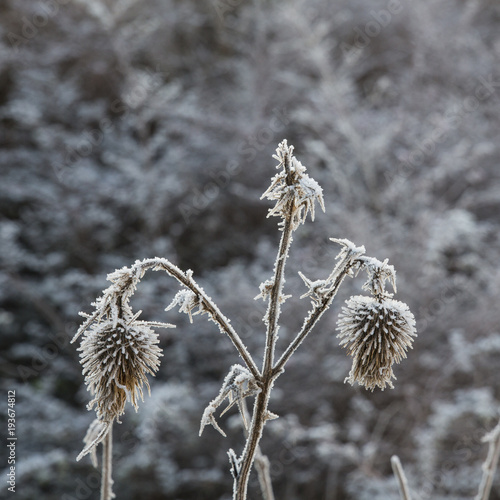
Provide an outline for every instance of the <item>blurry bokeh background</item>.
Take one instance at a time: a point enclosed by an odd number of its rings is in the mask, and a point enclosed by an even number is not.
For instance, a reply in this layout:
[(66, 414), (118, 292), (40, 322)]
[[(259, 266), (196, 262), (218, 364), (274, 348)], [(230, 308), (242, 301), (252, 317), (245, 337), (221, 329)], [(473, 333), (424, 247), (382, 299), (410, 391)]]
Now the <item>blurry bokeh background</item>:
[[(0, 7), (0, 355), (2, 436), (6, 435), (6, 390), (17, 390), (17, 500), (99, 498), (99, 476), (87, 459), (74, 462), (93, 414), (84, 408), (88, 399), (75, 346), (68, 344), (79, 322), (78, 310), (91, 311), (90, 303), (107, 285), (106, 274), (138, 259), (164, 255), (184, 269), (191, 268), (258, 358), (263, 349), (263, 302), (253, 301), (261, 281), (270, 277), (279, 238), (275, 219), (265, 219), (269, 203), (259, 200), (275, 170), (274, 150), (284, 137), (295, 146), (296, 155), (325, 190), (326, 213), (298, 229), (288, 265), (287, 290), (295, 296), (285, 304), (279, 348), (298, 330), (308, 306), (297, 270), (316, 280), (330, 274), (338, 250), (328, 237), (348, 238), (397, 267), (398, 299), (407, 302), (416, 316), (419, 336), (407, 360), (396, 368), (396, 389), (372, 392), (343, 384), (351, 364), (335, 338), (336, 317), (345, 298), (361, 292), (362, 279), (346, 281), (335, 304), (289, 364), (275, 389), (270, 409), (281, 417), (267, 425), (262, 445), (270, 460), (277, 500), (398, 499), (389, 457), (399, 454), (416, 499), (470, 499), (476, 494), (487, 447), (480, 439), (498, 420), (500, 395), (500, 64), (500, 5), (494, 0), (261, 0), (1, 0)], [(199, 418), (237, 356), (228, 340), (201, 316), (190, 325), (186, 317), (164, 311), (178, 288), (165, 274), (145, 277), (133, 302), (146, 319), (175, 322), (178, 328), (161, 333), (164, 358), (151, 392), (136, 415), (131, 407), (115, 431), (115, 490), (120, 500), (230, 500), (231, 480), (226, 452), (229, 446), (241, 453), (242, 431), (234, 411), (221, 418), (227, 439), (208, 427), (199, 439)], [(497, 474), (490, 500), (500, 500), (500, 478)], [(259, 499), (257, 480), (253, 477), (250, 498)], [(0, 464), (4, 478), (7, 457)]]

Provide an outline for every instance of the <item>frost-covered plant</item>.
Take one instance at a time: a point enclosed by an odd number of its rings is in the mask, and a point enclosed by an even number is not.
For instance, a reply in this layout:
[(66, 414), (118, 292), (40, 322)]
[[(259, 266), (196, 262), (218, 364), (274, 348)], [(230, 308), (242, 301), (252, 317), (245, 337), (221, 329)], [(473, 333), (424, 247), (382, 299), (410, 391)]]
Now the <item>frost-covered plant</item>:
[(353, 365), (347, 381), (352, 384), (356, 382), (372, 390), (377, 386), (384, 390), (386, 384), (393, 388), (391, 380), (394, 376), (392, 366), (394, 362), (399, 363), (406, 355), (407, 348), (411, 347), (415, 333), (415, 320), (407, 305), (403, 303), (392, 299), (393, 294), (385, 292), (385, 280), (389, 278), (395, 290), (395, 271), (393, 266), (388, 265), (386, 259), (383, 263), (375, 259), (366, 258), (365, 264), (369, 277), (363, 288), (370, 291), (374, 297), (356, 296), (352, 297), (346, 302), (347, 306), (343, 308), (338, 320), (339, 338), (342, 338), (341, 345), (347, 348), (353, 359)]
[[(200, 433), (209, 424), (225, 436), (216, 419), (217, 408), (228, 398), (229, 404), (223, 413), (236, 404), (242, 418), (247, 440), (240, 456), (232, 448), (228, 453), (234, 480), (233, 499), (246, 500), (249, 475), (255, 461), (264, 498), (268, 500), (274, 498), (269, 478), (268, 462), (258, 448), (266, 422), (278, 417), (268, 409), (272, 388), (291, 357), (331, 304), (345, 278), (366, 270), (368, 279), (363, 288), (371, 292), (372, 297), (355, 296), (348, 300), (339, 320), (341, 343), (353, 358), (353, 365), (347, 381), (363, 385), (368, 389), (392, 387), (393, 363), (399, 363), (416, 336), (414, 319), (406, 304), (396, 301), (385, 289), (385, 281), (389, 280), (395, 290), (395, 269), (387, 263), (364, 255), (365, 250), (346, 239), (331, 239), (341, 246), (336, 265), (328, 277), (314, 281), (299, 273), (308, 290), (301, 298), (310, 297), (311, 307), (301, 327), (279, 359), (275, 360), (281, 306), (290, 296), (283, 294), (285, 269), (293, 234), (306, 220), (308, 213), (314, 221), (316, 201), (324, 211), (322, 187), (306, 174), (306, 169), (293, 155), (293, 148), (284, 140), (277, 149), (276, 159), (280, 170), (263, 196), (276, 202), (267, 215), (280, 217), (281, 239), (272, 277), (261, 284), (258, 297), (269, 303), (263, 320), (266, 326), (266, 340), (261, 369), (256, 363), (230, 322), (193, 278), (192, 270), (184, 272), (165, 258), (147, 259), (116, 271), (107, 277), (113, 283), (94, 304), (96, 310), (91, 314), (81, 313), (86, 319), (72, 341), (84, 335), (79, 349), (86, 383), (93, 399), (88, 406), (89, 411), (95, 406), (96, 417), (85, 438), (85, 447), (78, 457), (91, 453), (94, 463), (96, 446), (103, 442), (103, 463), (102, 500), (113, 499), (111, 473), (111, 435), (113, 423), (123, 414), (126, 400), (130, 401), (137, 410), (138, 400), (143, 398), (143, 383), (149, 387), (146, 375), (157, 371), (161, 354), (153, 328), (174, 326), (165, 323), (138, 321), (139, 314), (132, 311), (129, 301), (146, 270), (165, 271), (183, 286), (166, 310), (177, 307), (191, 319), (194, 314), (206, 314), (233, 343), (244, 364), (231, 366), (218, 396), (209, 404), (202, 415)], [(254, 398), (253, 410), (249, 413), (245, 402), (248, 397)]]

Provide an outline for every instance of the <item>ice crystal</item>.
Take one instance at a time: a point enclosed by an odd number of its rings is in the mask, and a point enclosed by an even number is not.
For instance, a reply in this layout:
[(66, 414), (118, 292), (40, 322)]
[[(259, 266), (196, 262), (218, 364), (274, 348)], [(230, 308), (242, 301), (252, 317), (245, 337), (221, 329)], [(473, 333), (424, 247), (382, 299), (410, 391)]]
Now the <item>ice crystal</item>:
[(386, 259), (382, 262), (375, 258), (371, 257), (365, 257), (363, 261), (365, 270), (367, 271), (368, 279), (363, 286), (363, 290), (370, 291), (375, 297), (390, 296), (385, 290), (385, 281), (389, 280), (395, 293), (397, 291), (396, 286), (396, 272), (393, 266), (388, 264), (388, 259)]
[[(268, 279), (261, 283), (259, 287), (260, 293), (254, 297), (254, 300), (262, 299), (262, 300), (266, 301), (270, 296), (275, 283), (274, 280), (270, 280)], [(291, 295), (287, 295), (280, 293), (278, 300), (280, 304), (284, 303), (286, 300), (292, 297)]]
[(279, 161), (277, 168), (283, 167), (283, 170), (274, 176), (270, 186), (262, 196), (261, 199), (265, 197), (271, 200), (276, 200), (275, 206), (269, 210), (268, 216), (279, 216), (286, 220), (291, 214), (292, 222), (292, 228), (296, 229), (300, 224), (305, 222), (308, 213), (312, 214), (310, 219), (314, 220), (315, 216), (315, 207), (314, 202), (318, 201), (323, 211), (325, 210), (323, 198), (322, 189), (317, 182), (306, 174), (306, 169), (293, 155), (293, 146), (288, 146), (285, 139), (276, 150), (277, 154), (272, 157)]
[(120, 320), (115, 328), (111, 322), (104, 322), (93, 327), (84, 338), (79, 349), (81, 353), (81, 362), (89, 391), (96, 396), (89, 404), (89, 410), (95, 405), (98, 418), (106, 422), (116, 419), (122, 414), (127, 398), (137, 410), (139, 399), (143, 399), (142, 387), (145, 383), (149, 391), (149, 385), (146, 374), (153, 374), (159, 368), (161, 351), (157, 345), (159, 342), (157, 334), (145, 324), (135, 322), (128, 324)]
[(352, 368), (346, 380), (352, 385), (356, 382), (372, 390), (377, 386), (383, 390), (387, 384), (393, 388), (391, 380), (394, 376), (392, 365), (399, 362), (406, 357), (406, 350), (412, 347), (413, 337), (415, 337), (415, 320), (407, 305), (399, 301), (386, 297), (380, 300), (371, 297), (355, 296), (349, 299), (339, 316), (338, 327), (341, 344), (353, 358)]
[(313, 302), (317, 302), (319, 303), (327, 290), (326, 288), (329, 284), (328, 280), (319, 280), (313, 281), (305, 277), (303, 273), (299, 271), (299, 275), (308, 289), (308, 292), (299, 297), (302, 299), (309, 296)]
[(231, 447), (228, 452), (228, 456), (230, 464), (230, 472), (234, 479), (237, 479), (239, 475), (241, 465), (241, 461), (240, 460), (237, 456), (235, 452)]
[[(228, 374), (225, 378), (221, 389), (217, 397), (211, 401), (204, 411), (201, 421), (199, 434), (201, 435), (206, 425), (211, 425), (225, 437), (226, 435), (215, 420), (214, 414), (217, 409), (223, 402), (228, 397), (229, 403), (222, 413), (223, 414), (229, 410), (235, 404), (240, 405), (243, 399), (249, 396), (259, 393), (259, 388), (252, 374), (245, 367), (236, 364), (232, 366)], [(244, 419), (244, 412), (240, 410), (240, 411)]]

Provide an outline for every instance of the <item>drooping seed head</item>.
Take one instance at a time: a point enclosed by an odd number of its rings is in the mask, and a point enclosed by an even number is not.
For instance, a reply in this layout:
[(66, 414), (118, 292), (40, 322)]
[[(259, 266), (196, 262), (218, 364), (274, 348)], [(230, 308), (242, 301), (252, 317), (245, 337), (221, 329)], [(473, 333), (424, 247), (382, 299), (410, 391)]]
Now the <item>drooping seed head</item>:
[(122, 320), (118, 320), (115, 327), (112, 321), (105, 321), (95, 324), (87, 331), (79, 349), (86, 384), (94, 398), (88, 405), (89, 410), (95, 405), (98, 419), (104, 422), (118, 421), (123, 412), (128, 398), (137, 411), (139, 399), (143, 399), (143, 384), (147, 386), (149, 392), (149, 384), (146, 375), (156, 372), (160, 363), (159, 358), (162, 354), (158, 346), (158, 335), (146, 324), (139, 322), (132, 322), (128, 324)]
[(352, 386), (356, 382), (372, 390), (377, 386), (383, 390), (387, 386), (394, 388), (391, 380), (394, 376), (392, 366), (405, 358), (407, 349), (412, 347), (413, 339), (416, 335), (415, 328), (415, 320), (407, 305), (387, 297), (382, 297), (378, 299), (362, 296), (355, 296), (348, 299), (339, 316), (337, 331), (341, 332), (337, 335), (341, 340), (341, 345), (348, 350), (349, 355), (353, 357), (353, 364), (347, 380)]

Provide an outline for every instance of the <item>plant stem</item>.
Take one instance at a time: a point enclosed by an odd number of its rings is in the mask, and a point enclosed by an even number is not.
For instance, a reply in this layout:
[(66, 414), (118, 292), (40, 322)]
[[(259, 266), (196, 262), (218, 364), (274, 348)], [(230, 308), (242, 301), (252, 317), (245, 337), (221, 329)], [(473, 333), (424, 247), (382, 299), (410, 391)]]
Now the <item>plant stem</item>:
[(146, 259), (132, 266), (132, 271), (143, 271), (153, 268), (153, 270), (163, 270), (173, 277), (183, 285), (190, 289), (199, 299), (202, 303), (204, 308), (208, 313), (211, 318), (219, 327), (221, 331), (227, 334), (248, 368), (256, 380), (260, 380), (261, 375), (253, 359), (238, 334), (231, 325), (229, 321), (221, 312), (213, 301), (197, 283), (192, 278), (189, 274), (184, 272), (165, 258), (157, 258), (153, 259)]
[(242, 454), (240, 470), (236, 481), (234, 495), (234, 500), (246, 500), (248, 483), (250, 473), (251, 469), (266, 420), (265, 415), (267, 410), (267, 406), (270, 394), (270, 385), (265, 384), (261, 392), (257, 395), (254, 407), (252, 421), (246, 444)]
[(395, 455), (391, 457), (391, 463), (394, 474), (398, 481), (401, 498), (403, 500), (411, 500), (411, 496), (406, 476), (403, 469), (401, 462), (398, 456)]
[[(295, 205), (292, 199), (283, 223), (283, 228), (274, 273), (274, 280), (269, 299), (269, 304), (266, 315), (267, 323), (266, 342), (260, 387), (261, 391), (256, 397), (249, 434), (242, 456), (240, 470), (237, 480), (234, 495), (234, 500), (246, 500), (248, 483), (251, 468), (257, 452), (264, 426), (267, 420), (268, 405), (275, 378), (273, 371), (274, 354), (277, 338), (278, 322), (281, 310), (280, 301), (283, 287), (285, 266), (292, 239), (293, 226), (292, 221)], [(291, 155), (287, 155), (283, 162), (287, 175), (286, 181), (288, 185), (292, 184), (290, 169)]]
[(110, 500), (116, 497), (115, 496), (112, 491), (113, 480), (112, 479), (112, 425), (111, 425), (107, 434), (102, 443), (103, 444), (102, 467), (101, 492), (101, 500)]
[(273, 375), (278, 376), (283, 370), (285, 365), (295, 351), (314, 327), (323, 314), (331, 304), (337, 293), (340, 286), (354, 264), (354, 260), (353, 255), (348, 255), (337, 267), (338, 273), (330, 290), (324, 294), (321, 301), (315, 303), (313, 308), (305, 320), (300, 331), (282, 355), (276, 364), (273, 369)]
[[(258, 446), (255, 457), (255, 464), (257, 472), (263, 500), (275, 500), (270, 473), (270, 463), (268, 457), (262, 453), (260, 446)], [(246, 400), (243, 400), (239, 406), (240, 412), (242, 416), (246, 438), (249, 435), (247, 423), (250, 419), (249, 413)]]
[(494, 475), (498, 464), (500, 453), (500, 421), (488, 436), (484, 439), (489, 442), (489, 448), (487, 457), (483, 465), (483, 474), (478, 493), (474, 500), (488, 500), (492, 487)]
[(266, 336), (266, 346), (264, 356), (264, 361), (262, 371), (264, 377), (271, 372), (274, 359), (275, 344), (277, 339), (278, 321), (281, 312), (280, 303), (280, 297), (282, 293), (284, 273), (285, 266), (289, 248), (292, 240), (292, 234), (291, 221), (286, 219), (280, 244), (278, 257), (276, 263), (274, 281), (270, 296), (269, 305), (267, 313), (268, 325)]

